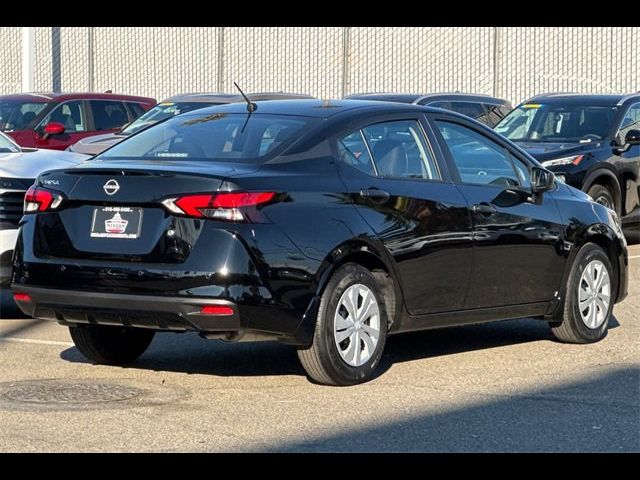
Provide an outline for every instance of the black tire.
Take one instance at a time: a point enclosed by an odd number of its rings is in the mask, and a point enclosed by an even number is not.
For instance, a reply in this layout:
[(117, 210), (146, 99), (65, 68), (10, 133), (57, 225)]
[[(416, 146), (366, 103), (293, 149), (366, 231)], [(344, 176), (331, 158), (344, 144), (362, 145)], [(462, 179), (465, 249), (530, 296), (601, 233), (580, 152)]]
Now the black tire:
[(150, 344), (155, 334), (154, 330), (113, 326), (93, 325), (81, 325), (69, 327), (71, 337), (77, 349), (89, 360), (97, 364), (112, 365), (125, 365), (134, 361), (143, 354)]
[[(587, 243), (578, 252), (570, 272), (564, 297), (563, 314), (561, 322), (550, 323), (553, 335), (561, 342), (583, 344), (596, 342), (606, 337), (614, 302), (614, 296), (617, 286), (613, 268), (609, 259), (601, 247), (592, 243)], [(579, 307), (579, 283), (585, 268), (592, 260), (600, 260), (607, 270), (611, 283), (611, 295), (604, 322), (597, 328), (589, 328), (582, 319)]]
[(606, 206), (619, 213), (618, 205), (616, 205), (614, 193), (607, 187), (603, 185), (599, 184), (593, 184), (587, 192), (594, 200), (595, 202)]
[[(373, 377), (383, 352), (389, 324), (381, 288), (372, 273), (364, 267), (354, 263), (349, 263), (342, 266), (333, 274), (326, 287), (321, 298), (312, 345), (310, 347), (298, 349), (298, 356), (309, 377), (315, 382), (326, 385), (343, 386), (359, 384), (369, 380)], [(380, 319), (380, 325), (378, 341), (371, 356), (363, 365), (356, 367), (350, 365), (343, 360), (338, 350), (334, 336), (334, 316), (343, 293), (351, 286), (356, 284), (362, 284), (369, 288), (373, 294), (378, 304)]]

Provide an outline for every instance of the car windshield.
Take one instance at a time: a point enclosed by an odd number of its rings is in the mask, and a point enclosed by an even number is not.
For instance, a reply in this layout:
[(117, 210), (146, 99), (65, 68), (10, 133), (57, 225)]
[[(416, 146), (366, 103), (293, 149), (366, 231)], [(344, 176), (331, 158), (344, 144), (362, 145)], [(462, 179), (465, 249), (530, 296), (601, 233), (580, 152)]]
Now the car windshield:
[(530, 103), (521, 105), (515, 109), (496, 125), (495, 130), (506, 137), (513, 141), (546, 142), (586, 142), (603, 140), (610, 131), (616, 114), (616, 108), (612, 106), (564, 104), (538, 104)]
[(127, 159), (166, 160), (171, 159), (240, 162), (254, 161), (266, 157), (271, 158), (283, 151), (293, 140), (301, 130), (312, 122), (313, 118), (284, 115), (254, 114), (230, 114), (217, 112), (204, 114), (185, 114), (168, 120), (143, 131), (99, 155), (94, 159)]
[(17, 152), (21, 151), (19, 146), (17, 145), (3, 133), (0, 133), (0, 153)]
[(123, 129), (119, 134), (130, 135), (166, 119), (179, 114), (214, 105), (214, 103), (196, 102), (163, 102), (158, 104), (146, 112)]
[(0, 131), (22, 130), (27, 129), (36, 117), (46, 106), (47, 102), (29, 102), (13, 100), (0, 100)]

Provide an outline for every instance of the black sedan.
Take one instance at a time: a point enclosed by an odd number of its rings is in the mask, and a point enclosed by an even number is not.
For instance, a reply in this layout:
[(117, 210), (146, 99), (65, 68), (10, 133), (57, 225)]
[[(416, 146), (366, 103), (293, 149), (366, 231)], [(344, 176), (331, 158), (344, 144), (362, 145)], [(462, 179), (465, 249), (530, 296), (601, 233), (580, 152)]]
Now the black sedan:
[(126, 364), (143, 354), (157, 331), (198, 331), (202, 336), (230, 341), (274, 339), (297, 347), (302, 364), (313, 381), (334, 385), (350, 385), (371, 379), (379, 363), (387, 335), (408, 331), (523, 317), (548, 321), (557, 339), (584, 344), (604, 338), (613, 307), (627, 294), (627, 249), (616, 212), (591, 201), (586, 194), (559, 182), (524, 151), (480, 123), (453, 112), (400, 103), (348, 100), (291, 100), (217, 106), (177, 116), (133, 136), (78, 167), (46, 172), (27, 193), (13, 270), (14, 298), (25, 313), (68, 326), (77, 348), (94, 363)]

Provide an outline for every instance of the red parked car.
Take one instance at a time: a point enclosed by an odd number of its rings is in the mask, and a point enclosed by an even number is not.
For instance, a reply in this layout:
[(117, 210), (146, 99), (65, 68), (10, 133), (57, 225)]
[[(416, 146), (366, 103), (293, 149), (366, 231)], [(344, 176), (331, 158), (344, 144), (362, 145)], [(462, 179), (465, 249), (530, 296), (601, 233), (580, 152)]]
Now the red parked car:
[(156, 100), (152, 98), (106, 93), (23, 93), (0, 96), (0, 130), (12, 137), (22, 147), (41, 148), (63, 150), (81, 139), (89, 136), (119, 131), (122, 126), (132, 121), (156, 104)]

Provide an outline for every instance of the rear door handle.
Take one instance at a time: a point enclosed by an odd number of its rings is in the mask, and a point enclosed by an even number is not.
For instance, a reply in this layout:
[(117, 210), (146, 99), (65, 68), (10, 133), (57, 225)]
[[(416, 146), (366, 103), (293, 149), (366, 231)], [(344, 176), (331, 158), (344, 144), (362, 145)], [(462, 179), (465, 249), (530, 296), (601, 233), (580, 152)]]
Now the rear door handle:
[(369, 198), (375, 201), (382, 202), (387, 200), (390, 198), (390, 194), (383, 190), (375, 188), (370, 188), (366, 189), (360, 189), (360, 196), (365, 198)]
[(473, 212), (482, 214), (483, 215), (488, 215), (492, 214), (496, 212), (496, 208), (490, 204), (486, 203), (479, 203), (481, 204), (477, 204), (473, 205), (472, 210)]

